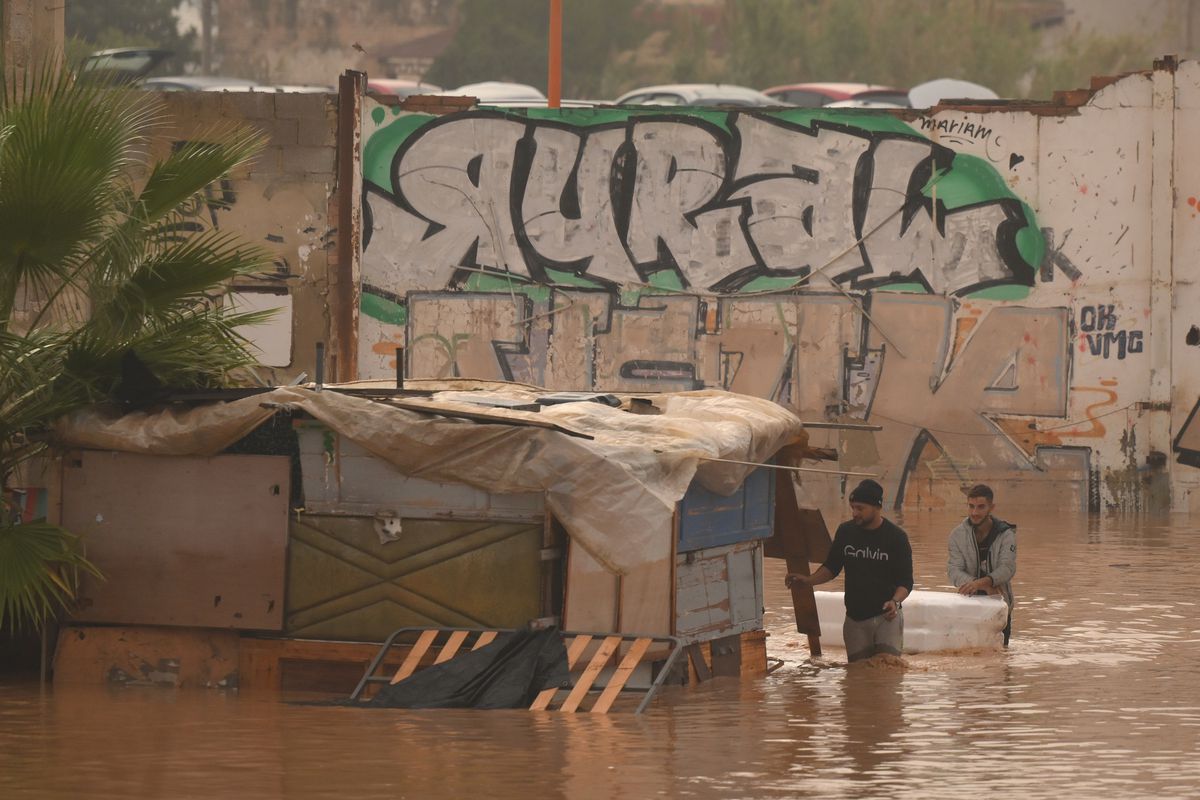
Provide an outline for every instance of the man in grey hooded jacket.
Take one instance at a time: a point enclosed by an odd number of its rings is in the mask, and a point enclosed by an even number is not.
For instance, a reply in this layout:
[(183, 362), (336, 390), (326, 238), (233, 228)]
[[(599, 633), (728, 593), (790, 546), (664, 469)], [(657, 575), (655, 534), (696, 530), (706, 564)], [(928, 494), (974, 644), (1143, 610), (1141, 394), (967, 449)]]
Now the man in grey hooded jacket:
[(1014, 600), (1011, 583), (1016, 571), (1016, 526), (993, 516), (994, 496), (992, 488), (979, 483), (968, 491), (968, 517), (951, 531), (949, 540), (948, 579), (963, 595), (1001, 594), (1008, 605), (1008, 619), (1004, 632), (1004, 646), (1009, 644)]

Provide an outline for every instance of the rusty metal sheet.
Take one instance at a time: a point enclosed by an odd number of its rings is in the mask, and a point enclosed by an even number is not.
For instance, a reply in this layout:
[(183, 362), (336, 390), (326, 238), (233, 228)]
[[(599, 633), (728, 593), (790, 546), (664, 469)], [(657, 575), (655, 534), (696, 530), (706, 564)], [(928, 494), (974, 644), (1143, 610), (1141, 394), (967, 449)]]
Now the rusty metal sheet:
[(212, 457), (152, 456), (102, 451), (79, 451), (63, 457), (63, 526), (84, 537), (88, 556), (101, 570), (107, 580), (85, 579), (81, 587), (78, 620), (119, 624), (138, 624), (276, 630), (282, 627), (284, 575), (288, 520), (289, 458), (281, 456), (225, 455)]
[(372, 517), (304, 515), (292, 523), (285, 632), (298, 637), (380, 642), (395, 629), (407, 626), (481, 627), (518, 627), (541, 615), (542, 522), (531, 523), (402, 519), (394, 541), (382, 542)]

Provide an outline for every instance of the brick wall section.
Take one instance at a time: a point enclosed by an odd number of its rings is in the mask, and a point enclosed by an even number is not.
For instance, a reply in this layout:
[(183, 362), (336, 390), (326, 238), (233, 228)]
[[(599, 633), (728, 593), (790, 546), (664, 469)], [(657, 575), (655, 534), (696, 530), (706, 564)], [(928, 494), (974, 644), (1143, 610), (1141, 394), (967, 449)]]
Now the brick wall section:
[(442, 115), (467, 110), (471, 108), (477, 103), (477, 99), (472, 97), (433, 95), (414, 95), (405, 99), (399, 106), (406, 111)]
[(152, 145), (157, 153), (166, 153), (174, 142), (189, 140), (216, 129), (249, 125), (267, 136), (266, 147), (252, 162), (234, 171), (225, 185), (212, 188), (215, 198), (231, 197), (230, 207), (195, 215), (201, 225), (237, 233), (247, 242), (264, 247), (274, 256), (274, 271), (266, 278), (248, 283), (287, 289), (293, 301), (292, 360), (290, 367), (263, 371), (263, 378), (284, 384), (302, 372), (315, 376), (315, 343), (329, 340), (330, 316), (328, 293), (336, 246), (336, 163), (337, 95), (329, 94), (247, 92), (179, 92), (160, 96), (171, 122)]

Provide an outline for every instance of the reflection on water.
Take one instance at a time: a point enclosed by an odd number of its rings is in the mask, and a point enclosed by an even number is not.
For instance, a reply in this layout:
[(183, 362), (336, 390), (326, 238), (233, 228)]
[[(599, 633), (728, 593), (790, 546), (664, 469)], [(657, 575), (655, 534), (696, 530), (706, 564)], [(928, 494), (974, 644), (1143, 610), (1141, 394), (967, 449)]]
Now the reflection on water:
[[(43, 695), (35, 687), (0, 685), (0, 798), (223, 798), (570, 797), (940, 797), (978, 792), (1011, 792), (1013, 796), (1195, 797), (1200, 779), (1200, 630), (1197, 624), (1200, 535), (1181, 517), (1148, 520), (1014, 515), (1021, 527), (1014, 642), (1007, 652), (931, 654), (847, 667), (840, 650), (809, 660), (803, 637), (794, 632), (780, 564), (768, 561), (767, 610), (770, 654), (786, 659), (786, 666), (767, 679), (742, 681), (718, 679), (694, 689), (671, 689), (642, 717), (454, 711), (397, 711), (310, 707), (212, 692), (59, 687)], [(946, 517), (910, 516), (903, 521), (913, 541), (919, 590), (944, 587)]]

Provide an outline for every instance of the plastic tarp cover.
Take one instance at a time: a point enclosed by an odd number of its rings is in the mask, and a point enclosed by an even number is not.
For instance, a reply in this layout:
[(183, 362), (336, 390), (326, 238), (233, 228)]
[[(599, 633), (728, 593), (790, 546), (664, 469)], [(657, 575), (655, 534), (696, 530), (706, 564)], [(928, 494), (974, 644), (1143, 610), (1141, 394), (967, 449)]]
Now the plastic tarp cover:
[(534, 631), (526, 629), (502, 635), (488, 645), (419, 671), (398, 683), (386, 685), (364, 705), (391, 708), (528, 708), (543, 689), (570, 687), (570, 677), (566, 650), (557, 627)]
[[(670, 559), (674, 510), (694, 478), (711, 491), (727, 495), (736, 490), (754, 467), (708, 460), (714, 458), (763, 463), (785, 445), (804, 438), (798, 417), (769, 400), (713, 390), (653, 395), (659, 414), (637, 414), (592, 401), (547, 406), (538, 412), (486, 407), (470, 401), (488, 398), (533, 403), (542, 392), (533, 387), (488, 383), (473, 391), (455, 390), (437, 391), (429, 398), (403, 397), (404, 408), (326, 388), (281, 387), (240, 399), (192, 407), (170, 406), (160, 411), (119, 414), (96, 407), (60, 420), (54, 433), (61, 446), (164, 455), (216, 455), (282, 409), (301, 410), (411, 476), (443, 483), (463, 483), (495, 494), (545, 492), (549, 508), (561, 520), (574, 541), (607, 568), (621, 575), (638, 566)], [(455, 411), (487, 416), (500, 424), (488, 424), (436, 414)], [(585, 438), (539, 426), (548, 422), (594, 438)]]

